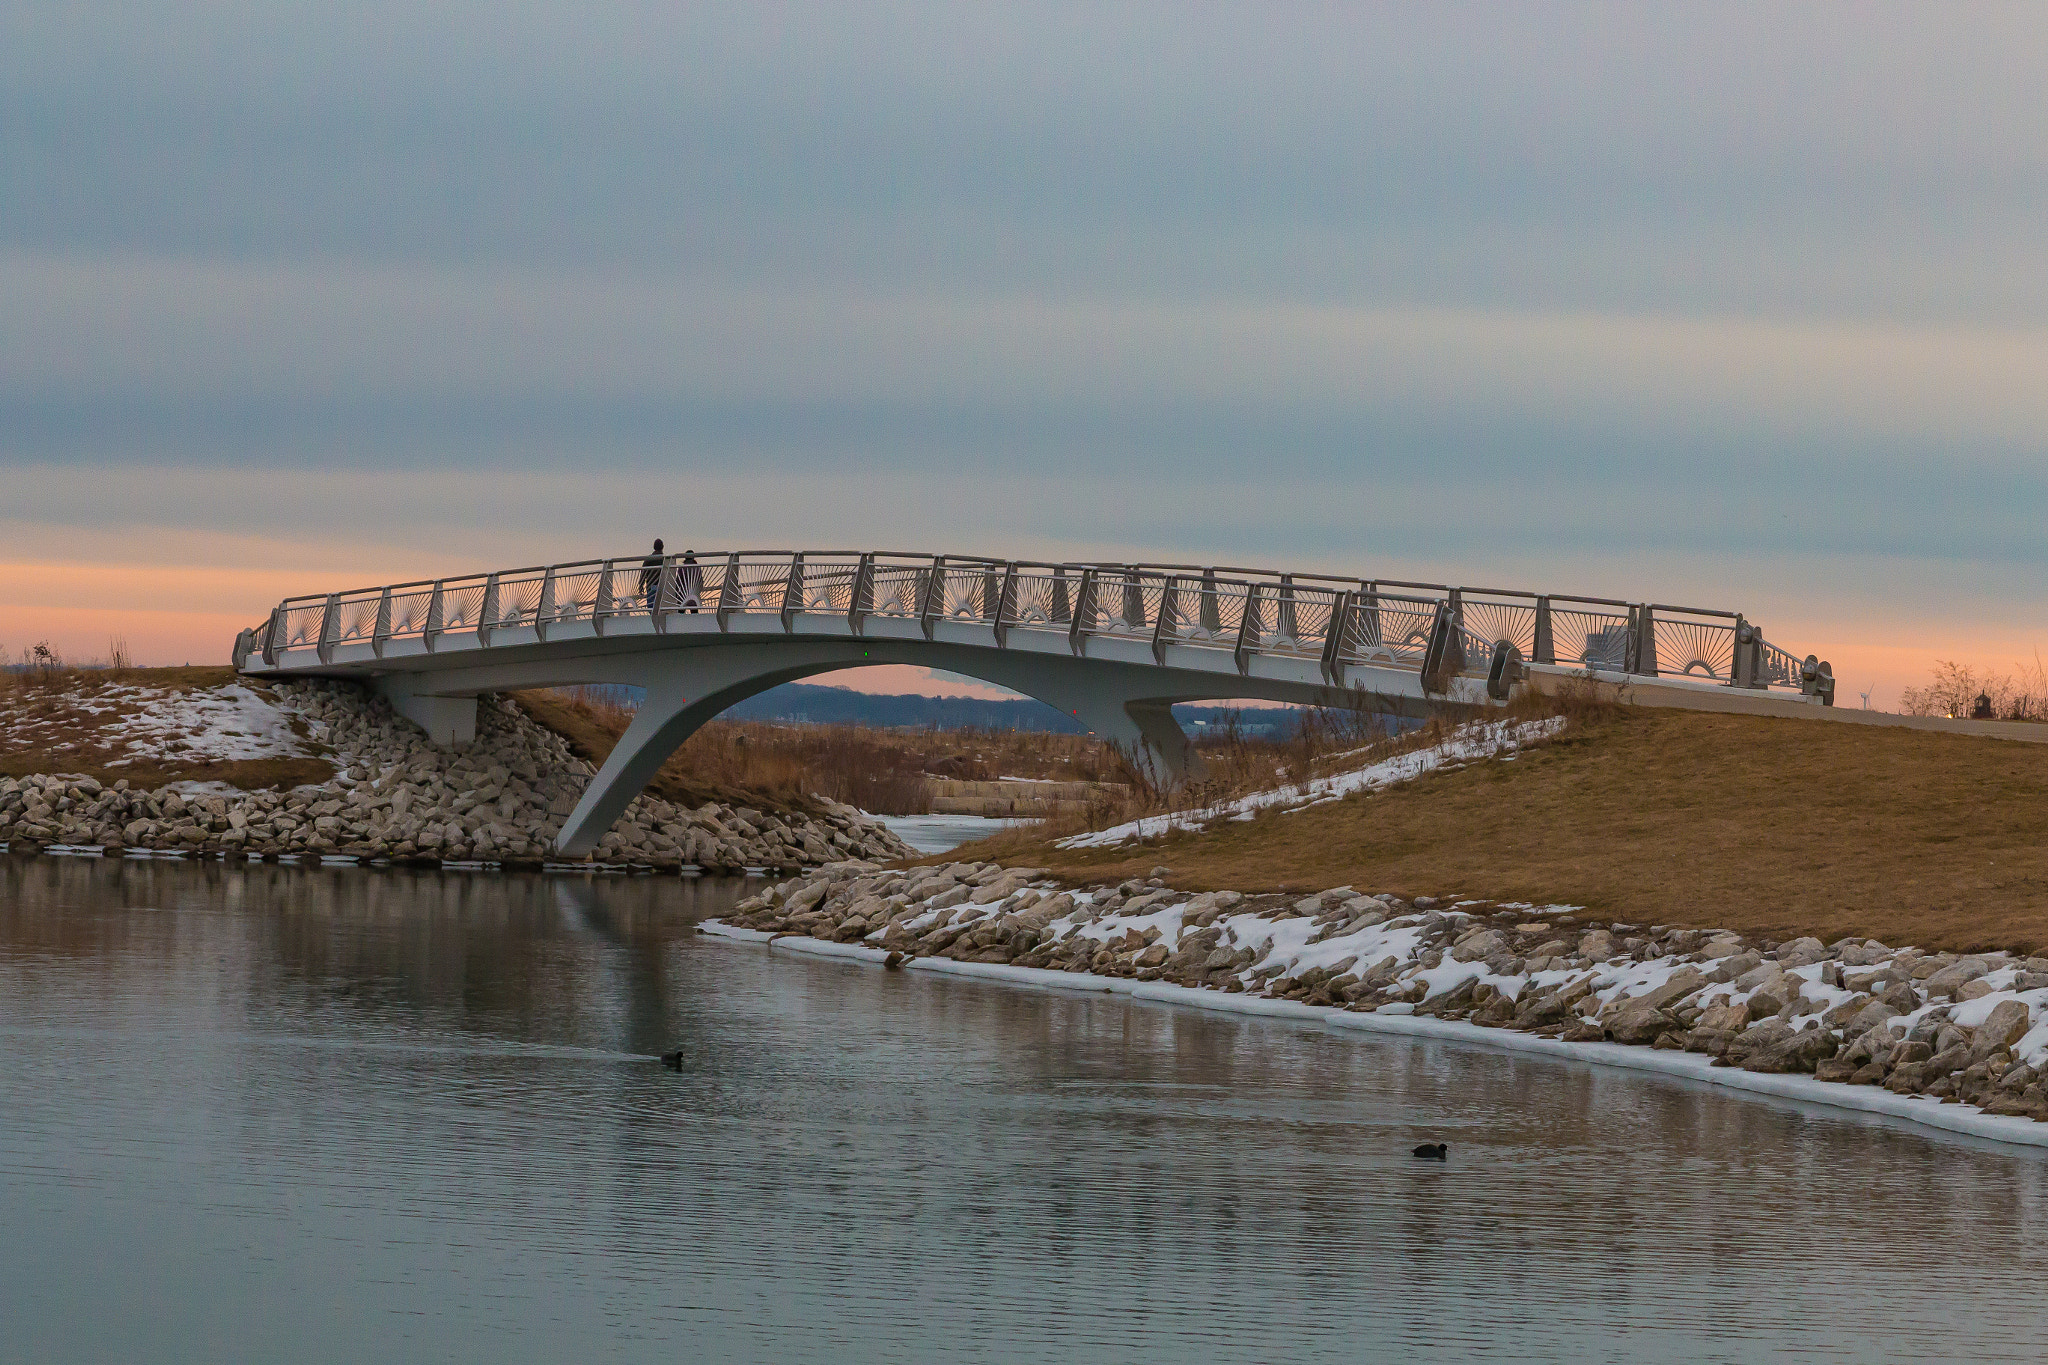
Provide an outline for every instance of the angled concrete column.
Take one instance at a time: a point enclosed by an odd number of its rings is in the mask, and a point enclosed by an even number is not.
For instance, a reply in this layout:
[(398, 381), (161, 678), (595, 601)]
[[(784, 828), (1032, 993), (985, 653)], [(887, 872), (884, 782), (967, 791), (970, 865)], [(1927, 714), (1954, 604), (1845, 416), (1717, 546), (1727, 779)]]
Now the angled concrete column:
[(1002, 653), (979, 663), (969, 663), (975, 675), (1038, 699), (1078, 720), (1099, 737), (1115, 745), (1151, 780), (1164, 786), (1201, 773), (1202, 765), (1170, 710), (1173, 702), (1186, 696), (1158, 696), (1159, 675), (1139, 666), (1104, 667), (1057, 656)]
[(678, 679), (649, 686), (632, 722), (588, 785), (557, 836), (556, 847), (562, 854), (575, 857), (590, 852), (683, 741), (718, 710), (692, 705)]
[(1172, 715), (1170, 700), (1135, 700), (1122, 703), (1113, 698), (1076, 698), (1078, 705), (1063, 707), (1101, 738), (1113, 744), (1155, 784), (1166, 786), (1200, 774), (1203, 766), (1186, 735)]

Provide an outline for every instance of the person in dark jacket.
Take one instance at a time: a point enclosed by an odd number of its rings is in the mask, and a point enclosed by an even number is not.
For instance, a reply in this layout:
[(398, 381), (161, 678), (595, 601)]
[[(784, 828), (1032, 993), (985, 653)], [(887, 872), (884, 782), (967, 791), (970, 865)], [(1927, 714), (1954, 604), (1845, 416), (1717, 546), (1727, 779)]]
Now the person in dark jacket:
[(703, 585), (703, 574), (692, 551), (686, 551), (680, 565), (678, 597), (683, 608), (687, 613), (696, 614), (700, 608)]
[(643, 560), (643, 569), (640, 579), (640, 592), (650, 613), (657, 610), (660, 590), (663, 541), (658, 538), (653, 541), (652, 553)]

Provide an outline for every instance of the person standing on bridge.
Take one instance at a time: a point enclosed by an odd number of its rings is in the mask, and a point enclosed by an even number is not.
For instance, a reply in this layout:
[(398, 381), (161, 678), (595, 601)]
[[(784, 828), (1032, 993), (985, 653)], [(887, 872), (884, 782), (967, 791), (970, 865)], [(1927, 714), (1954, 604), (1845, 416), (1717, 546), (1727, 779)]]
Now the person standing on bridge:
[(663, 542), (659, 537), (653, 541), (652, 553), (643, 562), (643, 569), (640, 579), (640, 592), (650, 614), (658, 610), (662, 574)]
[(686, 551), (681, 564), (679, 586), (679, 597), (682, 608), (689, 613), (696, 614), (700, 608), (703, 579), (702, 571), (695, 558), (693, 551)]

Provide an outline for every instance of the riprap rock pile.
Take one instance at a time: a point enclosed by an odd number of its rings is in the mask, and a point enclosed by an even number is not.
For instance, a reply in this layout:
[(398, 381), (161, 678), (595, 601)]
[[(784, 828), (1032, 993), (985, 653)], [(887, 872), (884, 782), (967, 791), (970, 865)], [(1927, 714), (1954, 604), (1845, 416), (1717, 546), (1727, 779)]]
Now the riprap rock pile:
[[(108, 787), (89, 777), (39, 776), (0, 780), (0, 840), (262, 856), (318, 854), (401, 859), (535, 861), (543, 858), (592, 774), (592, 767), (569, 752), (564, 741), (500, 697), (480, 698), (476, 740), (458, 751), (436, 749), (418, 728), (394, 714), (385, 700), (346, 683), (296, 682), (277, 686), (279, 704), (302, 717), (315, 739), (332, 750), (338, 773), (328, 784), (282, 792), (136, 790), (121, 780)], [(713, 802), (691, 810), (642, 793), (600, 843), (597, 859), (669, 868), (690, 864), (713, 869), (807, 866), (850, 857), (895, 859), (912, 852), (884, 826), (851, 807), (823, 803), (823, 814), (774, 813)]]

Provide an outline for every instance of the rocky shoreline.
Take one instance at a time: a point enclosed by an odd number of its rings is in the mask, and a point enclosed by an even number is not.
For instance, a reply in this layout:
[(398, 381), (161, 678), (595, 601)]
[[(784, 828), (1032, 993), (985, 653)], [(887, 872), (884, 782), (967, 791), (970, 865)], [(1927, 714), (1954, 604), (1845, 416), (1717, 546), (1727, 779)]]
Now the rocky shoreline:
[[(63, 773), (0, 779), (0, 842), (24, 853), (53, 845), (120, 853), (129, 849), (223, 858), (349, 857), (417, 864), (479, 862), (538, 867), (594, 770), (561, 740), (502, 697), (480, 697), (476, 741), (458, 750), (440, 750), (380, 698), (346, 683), (282, 683), (266, 691), (331, 753), (337, 774), (326, 784), (283, 791), (192, 790), (189, 783), (151, 791)], [(600, 843), (594, 861), (664, 870), (792, 869), (852, 858), (891, 860), (915, 854), (881, 823), (853, 808), (824, 802), (816, 815), (710, 803), (692, 810), (642, 793)]]
[(898, 871), (852, 860), (761, 891), (709, 931), (843, 945), (893, 965), (985, 964), (984, 971), (1038, 979), (1057, 972), (1082, 981), (1153, 982), (1183, 998), (1207, 996), (1416, 1031), (1428, 1021), (1594, 1052), (1679, 1054), (1700, 1073), (1796, 1082), (1766, 1087), (1920, 1118), (1933, 1109), (1982, 1117), (1972, 1130), (2010, 1138), (2048, 1120), (2048, 957), (1922, 952), (1865, 939), (1753, 941), (1735, 933), (1585, 920), (1570, 911), (1366, 894), (1344, 886), (1307, 897), (1175, 892), (1161, 874), (1111, 887), (1063, 888), (1037, 869), (971, 863)]

